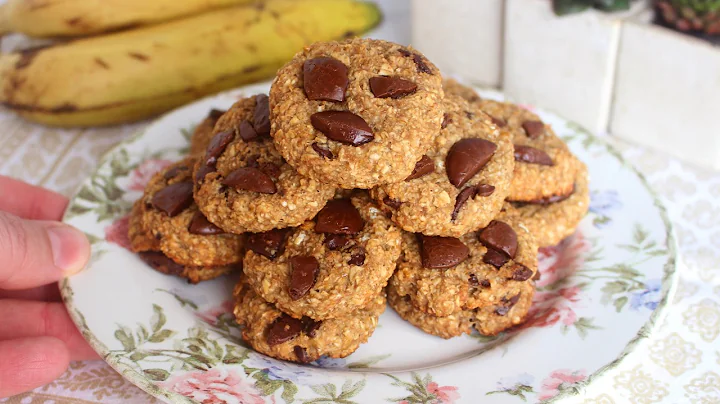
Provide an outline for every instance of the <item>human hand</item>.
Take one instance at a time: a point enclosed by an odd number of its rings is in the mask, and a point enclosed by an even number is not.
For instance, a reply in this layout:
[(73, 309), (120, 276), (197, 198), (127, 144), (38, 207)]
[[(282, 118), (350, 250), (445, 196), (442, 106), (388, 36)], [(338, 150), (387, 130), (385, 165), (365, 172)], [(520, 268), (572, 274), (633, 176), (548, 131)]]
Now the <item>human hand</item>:
[(0, 176), (0, 398), (14, 395), (46, 384), (54, 380), (66, 370), (70, 361), (97, 358), (97, 354), (91, 349), (75, 326), (60, 299), (57, 281), (65, 276), (78, 272), (85, 266), (90, 254), (90, 246), (84, 234), (69, 226), (59, 223), (68, 201), (62, 196), (53, 192), (2, 176)]

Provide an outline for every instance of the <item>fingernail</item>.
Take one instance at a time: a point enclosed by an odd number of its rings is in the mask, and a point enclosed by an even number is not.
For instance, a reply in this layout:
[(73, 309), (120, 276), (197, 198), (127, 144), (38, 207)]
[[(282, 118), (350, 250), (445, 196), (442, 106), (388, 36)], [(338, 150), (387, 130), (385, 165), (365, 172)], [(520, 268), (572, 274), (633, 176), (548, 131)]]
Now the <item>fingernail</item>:
[(50, 242), (55, 266), (63, 270), (68, 275), (76, 273), (83, 269), (88, 260), (90, 247), (85, 234), (74, 228), (66, 225), (49, 227), (46, 231)]

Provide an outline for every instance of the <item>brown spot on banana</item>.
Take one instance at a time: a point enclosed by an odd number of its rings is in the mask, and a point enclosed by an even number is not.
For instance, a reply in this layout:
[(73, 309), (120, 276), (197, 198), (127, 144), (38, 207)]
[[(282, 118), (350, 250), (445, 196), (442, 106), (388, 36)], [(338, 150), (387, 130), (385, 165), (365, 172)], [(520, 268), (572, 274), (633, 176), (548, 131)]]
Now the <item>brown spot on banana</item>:
[(82, 23), (82, 18), (80, 17), (76, 17), (66, 20), (66, 22), (69, 26), (73, 26), (81, 25)]
[(103, 59), (99, 58), (95, 58), (94, 61), (96, 64), (109, 71), (110, 67)]
[(53, 46), (51, 45), (45, 45), (43, 46), (39, 46), (23, 50), (17, 53), (21, 56), (16, 63), (15, 66), (16, 69), (21, 70), (27, 68), (32, 62), (35, 57), (42, 51)]
[(242, 72), (245, 73), (251, 73), (259, 70), (263, 67), (260, 65), (253, 65), (243, 68)]
[(133, 58), (141, 61), (146, 62), (150, 60), (150, 57), (146, 55), (139, 53), (133, 52), (129, 52), (128, 55)]

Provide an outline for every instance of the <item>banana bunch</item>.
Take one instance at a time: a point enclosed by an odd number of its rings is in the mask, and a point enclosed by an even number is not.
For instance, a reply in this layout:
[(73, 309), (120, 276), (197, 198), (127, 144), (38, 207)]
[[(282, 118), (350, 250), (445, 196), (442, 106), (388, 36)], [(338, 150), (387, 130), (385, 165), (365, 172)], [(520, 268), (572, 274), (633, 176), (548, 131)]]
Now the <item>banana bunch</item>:
[[(375, 4), (352, 0), (268, 0), (262, 3), (229, 7), (159, 24), (56, 44), (49, 47), (0, 55), (0, 103), (29, 120), (59, 127), (108, 125), (147, 118), (209, 94), (273, 76), (278, 68), (304, 46), (313, 42), (333, 40), (364, 32), (376, 25), (382, 18)], [(30, 3), (54, 3), (62, 0), (24, 0)], [(153, 0), (160, 4), (172, 1)]]
[(0, 35), (12, 32), (18, 32), (35, 38), (82, 36), (102, 33), (123, 28), (151, 24), (173, 19), (216, 8), (249, 3), (253, 0), (9, 0), (0, 6)]

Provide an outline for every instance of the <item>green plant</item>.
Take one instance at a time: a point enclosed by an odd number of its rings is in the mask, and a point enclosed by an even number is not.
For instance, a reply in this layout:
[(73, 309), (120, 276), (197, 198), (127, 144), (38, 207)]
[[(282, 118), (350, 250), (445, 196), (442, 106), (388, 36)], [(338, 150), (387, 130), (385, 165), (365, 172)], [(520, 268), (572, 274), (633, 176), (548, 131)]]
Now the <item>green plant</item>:
[(585, 11), (590, 8), (595, 8), (607, 12), (621, 11), (629, 9), (631, 0), (553, 0), (552, 4), (554, 13), (559, 16), (577, 13)]
[(720, 0), (655, 0), (655, 6), (658, 17), (668, 25), (680, 31), (689, 32), (703, 32), (707, 34), (714, 35), (720, 34)]

